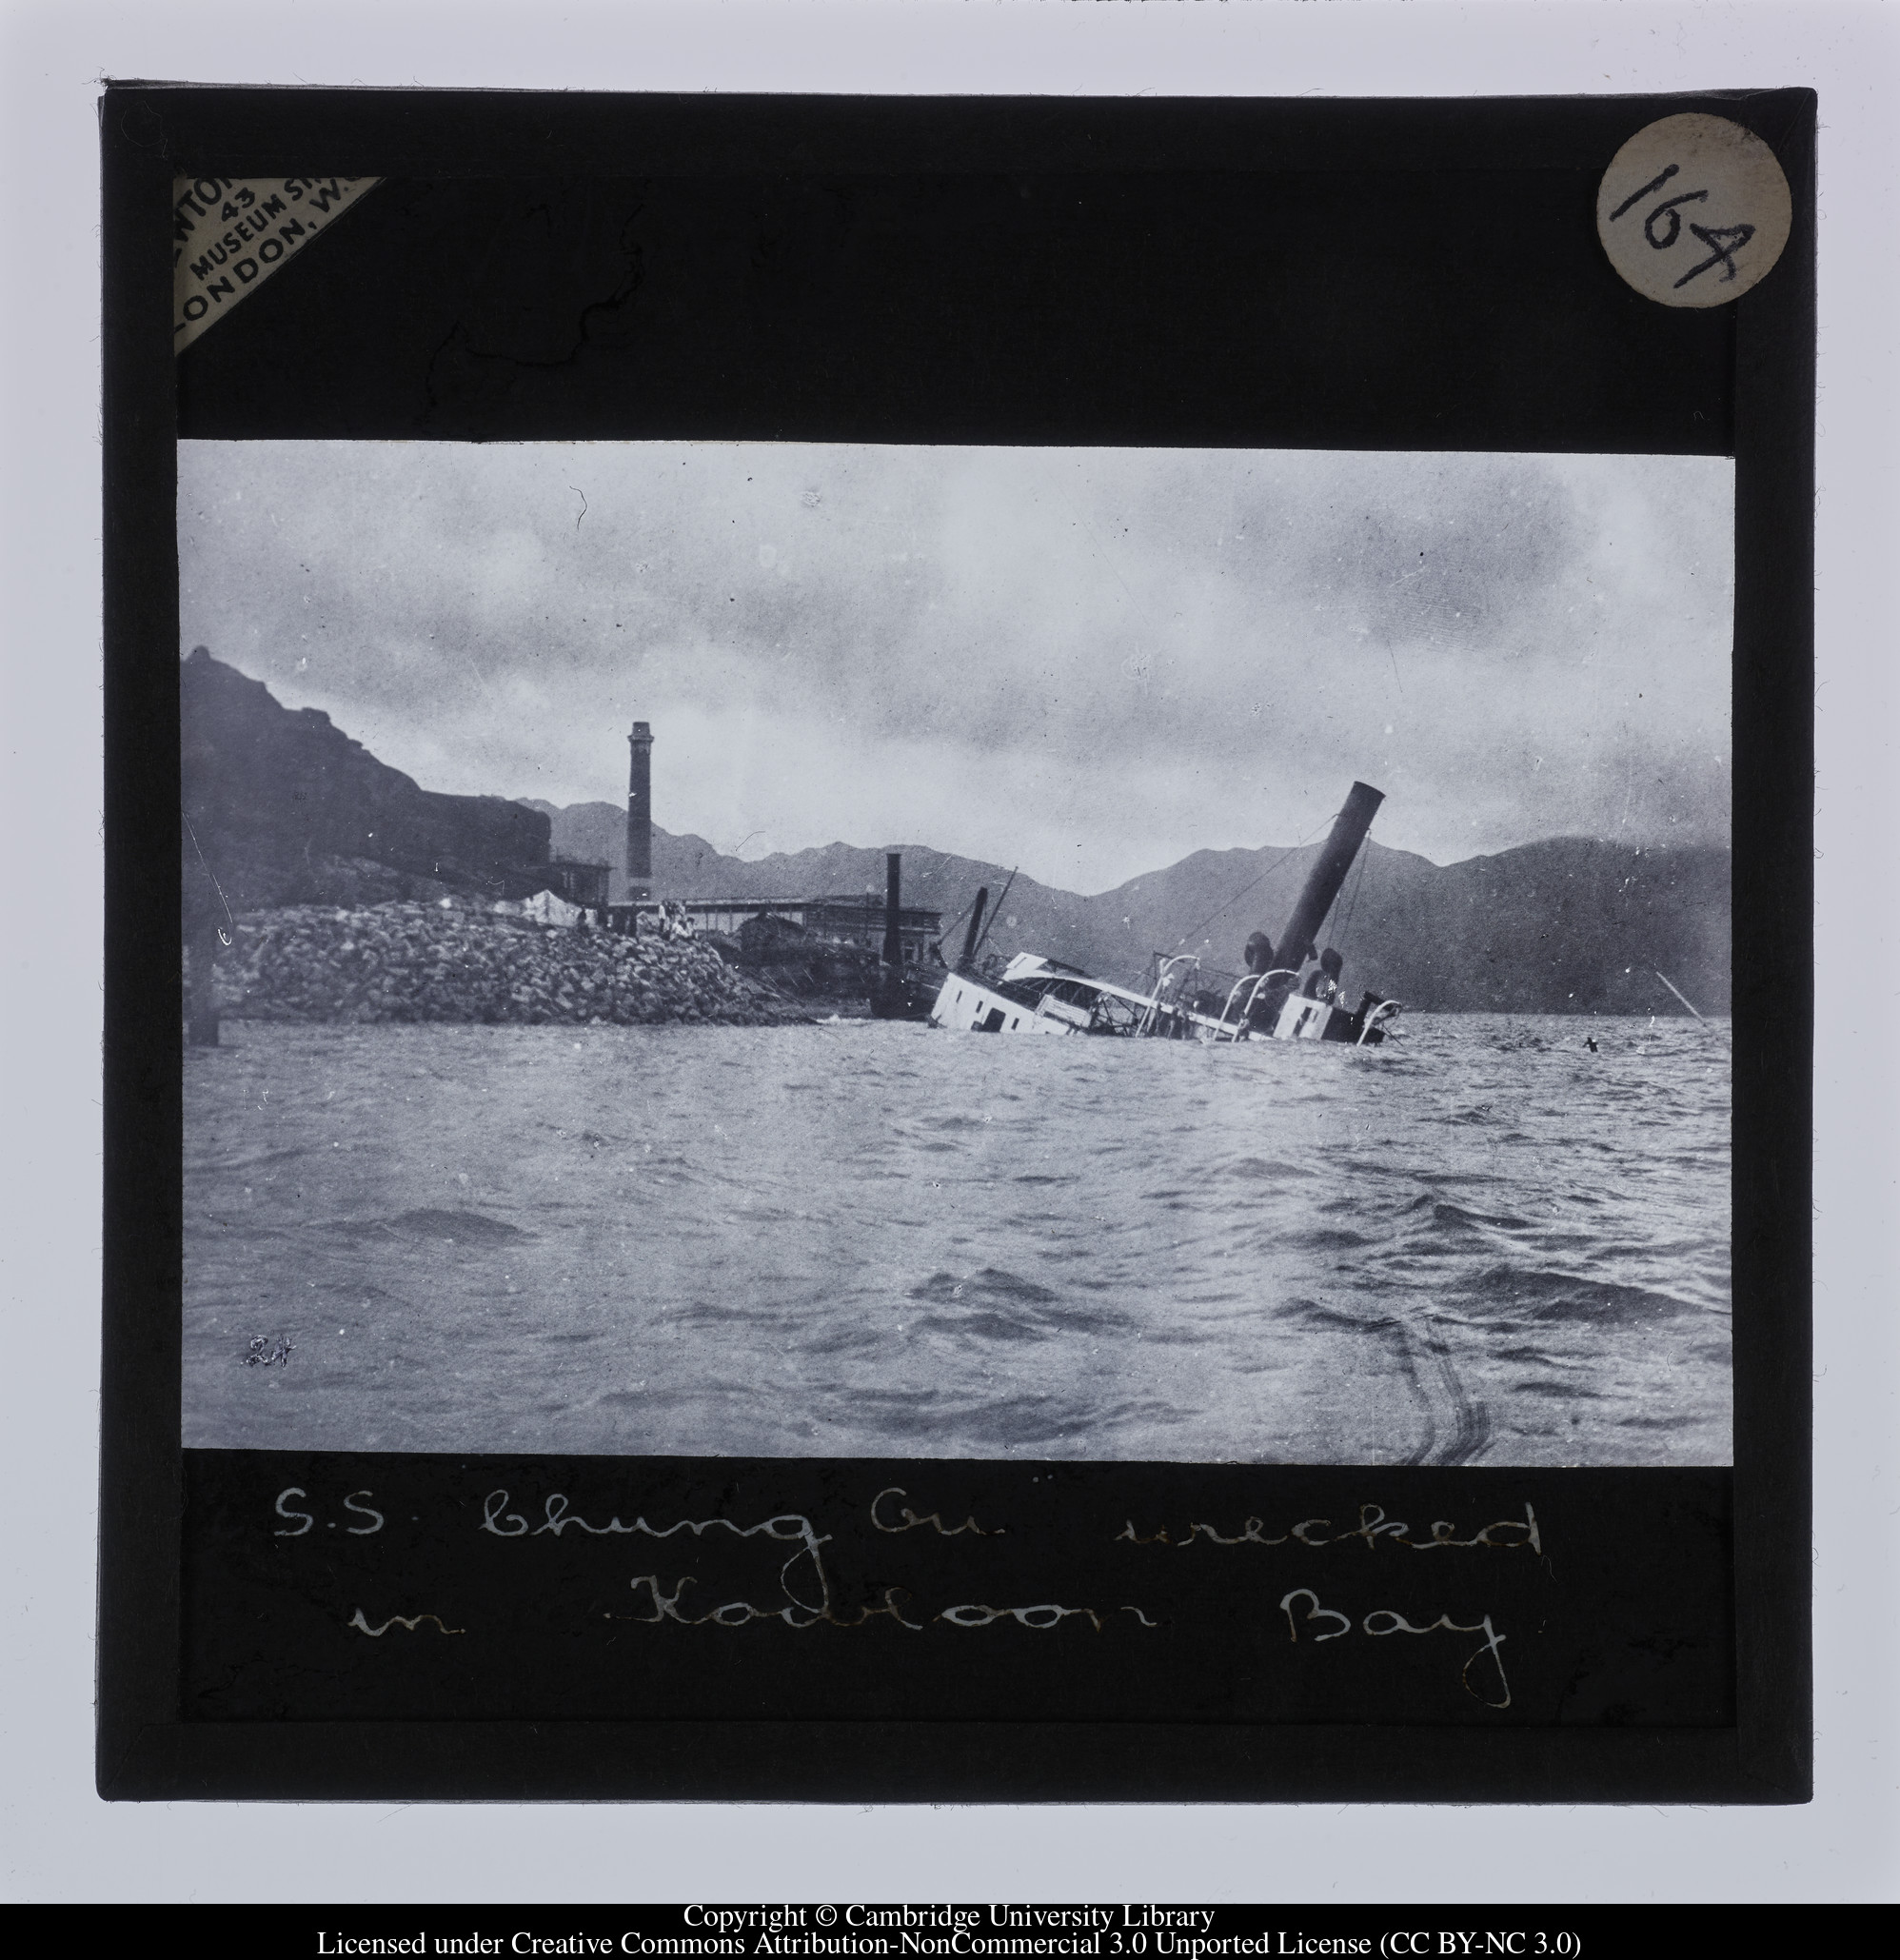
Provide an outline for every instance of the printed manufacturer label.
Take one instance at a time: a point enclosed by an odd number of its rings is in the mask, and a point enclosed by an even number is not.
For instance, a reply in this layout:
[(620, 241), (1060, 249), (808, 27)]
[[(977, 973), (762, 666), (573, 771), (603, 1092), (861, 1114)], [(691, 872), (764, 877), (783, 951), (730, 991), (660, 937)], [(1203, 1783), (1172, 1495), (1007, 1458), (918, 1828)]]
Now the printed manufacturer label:
[(380, 180), (376, 177), (333, 177), (238, 180), (223, 177), (179, 178), (174, 185), (174, 348), (182, 350), (328, 227)]

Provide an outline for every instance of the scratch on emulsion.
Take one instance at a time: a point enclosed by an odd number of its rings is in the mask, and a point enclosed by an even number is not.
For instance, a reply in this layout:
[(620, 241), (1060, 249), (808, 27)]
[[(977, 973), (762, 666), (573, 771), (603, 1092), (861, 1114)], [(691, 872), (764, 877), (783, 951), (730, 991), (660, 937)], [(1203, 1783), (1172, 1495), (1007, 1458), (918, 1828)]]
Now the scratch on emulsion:
[(391, 1626), (399, 1625), (410, 1632), (418, 1630), (425, 1622), (432, 1623), (442, 1634), (450, 1635), (465, 1633), (466, 1629), (450, 1629), (435, 1614), (425, 1614), (412, 1617), (393, 1614), (380, 1625), (370, 1626), (360, 1605), (351, 1619), (346, 1623), (346, 1630), (358, 1631), (373, 1638), (381, 1638)]
[(188, 819), (183, 821), (207, 877), (210, 881), (225, 911), (232, 931), (228, 933), (223, 925), (216, 928), (222, 944), (229, 948), (234, 942), (235, 922), (228, 898), (211, 870)]

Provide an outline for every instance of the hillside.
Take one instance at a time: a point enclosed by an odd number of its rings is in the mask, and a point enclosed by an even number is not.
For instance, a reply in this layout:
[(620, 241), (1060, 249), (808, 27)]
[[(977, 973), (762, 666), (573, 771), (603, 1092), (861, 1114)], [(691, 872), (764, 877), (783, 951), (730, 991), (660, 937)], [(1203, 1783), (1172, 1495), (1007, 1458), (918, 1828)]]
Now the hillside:
[[(1727, 1013), (1730, 1005), (1730, 853), (1717, 849), (1666, 850), (1568, 837), (1442, 866), (1370, 841), (1342, 891), (1323, 937), (1346, 954), (1349, 987), (1370, 987), (1428, 1011), (1674, 1013), (1683, 1011), (1653, 975), (1665, 971), (1705, 1013)], [(1154, 947), (1201, 952), (1210, 963), (1234, 967), (1246, 936), (1257, 925), (1277, 936), (1318, 848), (1199, 853), (1090, 901), (1094, 937), (1103, 965), (1139, 966)]]
[[(979, 886), (987, 883), (994, 901), (1009, 881), (1009, 869), (907, 843), (867, 848), (838, 843), (747, 861), (722, 854), (697, 835), (675, 836), (655, 825), (652, 841), (654, 896), (782, 899), (849, 893), (884, 893), (886, 849), (902, 851), (904, 901), (941, 912), (946, 926), (970, 904)], [(1092, 901), (1017, 877), (1005, 913), (987, 941), (985, 950), (1035, 948), (1081, 965), (1096, 957), (1096, 941), (1085, 920)], [(624, 810), (602, 802), (560, 807), (534, 800), (527, 806), (550, 818), (554, 854), (610, 864), (610, 892), (617, 900), (624, 890)]]
[(319, 709), (285, 709), (265, 686), (200, 648), (180, 665), (183, 878), (187, 912), (194, 918), (297, 903), (354, 903), (460, 893), (496, 898), (526, 896), (540, 888), (548, 853), (547, 819), (501, 798), (449, 796), (426, 791), (346, 735)]
[[(1347, 956), (1349, 987), (1371, 987), (1422, 1009), (1455, 1011), (1681, 1013), (1653, 972), (1665, 971), (1705, 1013), (1727, 1013), (1730, 1000), (1730, 855), (1725, 850), (1639, 848), (1589, 839), (1554, 839), (1443, 867), (1371, 841), (1336, 904), (1326, 937)], [(1237, 969), (1246, 937), (1258, 926), (1277, 936), (1318, 848), (1204, 851), (1086, 899), (1018, 877), (987, 945), (1003, 953), (1040, 950), (1108, 978), (1138, 982), (1155, 950), (1198, 951), (1211, 966)], [(655, 829), (653, 846), (656, 896), (790, 898), (884, 889), (884, 849), (832, 845), (746, 861), (722, 855), (703, 838)], [(907, 843), (902, 849), (905, 901), (940, 909), (948, 924), (982, 883), (1000, 895), (1009, 869)], [(624, 812), (609, 803), (532, 806), (549, 817), (556, 854), (609, 862), (623, 889)]]
[[(225, 915), (295, 904), (365, 905), (396, 899), (526, 897), (542, 887), (549, 854), (610, 863), (615, 898), (623, 893), (624, 811), (605, 802), (560, 807), (426, 792), (312, 709), (288, 711), (264, 686), (198, 648), (181, 666), (184, 900), (188, 920), (202, 929)], [(1640, 849), (1597, 840), (1560, 837), (1446, 866), (1370, 841), (1321, 937), (1345, 954), (1348, 990), (1370, 987), (1421, 1009), (1455, 1011), (1680, 1013), (1654, 975), (1660, 968), (1706, 1013), (1730, 1010), (1730, 856), (1724, 849)], [(1089, 898), (1016, 877), (986, 944), (1003, 955), (1036, 949), (1107, 978), (1139, 983), (1156, 950), (1198, 952), (1212, 968), (1237, 970), (1245, 939), (1258, 926), (1277, 938), (1317, 848), (1204, 851)], [(720, 854), (705, 839), (654, 830), (656, 895), (781, 899), (884, 890), (884, 847), (825, 846), (747, 861)], [(1009, 868), (901, 843), (906, 902), (940, 911), (951, 956), (961, 939), (953, 924), (983, 884), (1000, 899)]]

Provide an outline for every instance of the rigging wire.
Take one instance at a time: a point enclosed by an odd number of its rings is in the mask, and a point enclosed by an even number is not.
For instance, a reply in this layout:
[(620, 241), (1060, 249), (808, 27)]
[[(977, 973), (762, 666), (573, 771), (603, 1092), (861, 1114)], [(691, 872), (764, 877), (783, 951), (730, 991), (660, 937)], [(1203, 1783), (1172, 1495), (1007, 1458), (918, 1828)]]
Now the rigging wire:
[(943, 943), (951, 939), (959, 925), (970, 911), (974, 901), (973, 897), (950, 921), (947, 925), (940, 927), (937, 936), (937, 943), (940, 949)]
[(1343, 942), (1349, 938), (1369, 855), (1371, 834), (1370, 826), (1359, 849), (1357, 872), (1344, 921), (1340, 926), (1336, 945), (1343, 957), (1345, 947)]
[(1314, 929), (1314, 939), (1316, 950), (1328, 943), (1331, 938), (1326, 930), (1328, 922), (1336, 915), (1343, 887), (1343, 879), (1340, 891), (1336, 891), (1327, 910)]
[(1001, 908), (1013, 885), (1019, 867), (1013, 867), (1000, 897), (997, 900), (971, 953), (972, 962), (976, 960), (1001, 912)]
[[(1320, 825), (1316, 824), (1293, 845), (1281, 852), (1277, 858), (1245, 885), (1235, 892), (1197, 925), (1176, 941), (1171, 951), (1176, 951), (1201, 933), (1204, 928), (1276, 872), (1316, 836)], [(1331, 817), (1323, 821), (1330, 823)]]

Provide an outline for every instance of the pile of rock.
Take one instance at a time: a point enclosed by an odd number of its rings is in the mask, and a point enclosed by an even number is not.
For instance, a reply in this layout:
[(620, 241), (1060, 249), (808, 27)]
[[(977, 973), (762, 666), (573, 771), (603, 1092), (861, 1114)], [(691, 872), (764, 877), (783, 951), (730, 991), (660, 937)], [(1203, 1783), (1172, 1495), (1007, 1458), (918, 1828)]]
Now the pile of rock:
[(220, 955), (216, 971), (219, 1008), (232, 1018), (305, 1021), (441, 1021), (544, 1024), (703, 1022), (750, 1025), (808, 1019), (810, 1015), (727, 965), (704, 944), (543, 925), (472, 907), (399, 901), (361, 908), (294, 907), (249, 915), (238, 921), (231, 949)]

